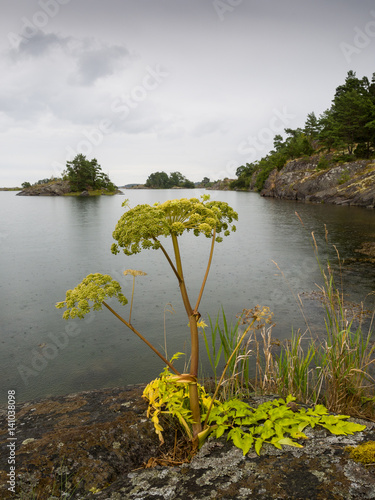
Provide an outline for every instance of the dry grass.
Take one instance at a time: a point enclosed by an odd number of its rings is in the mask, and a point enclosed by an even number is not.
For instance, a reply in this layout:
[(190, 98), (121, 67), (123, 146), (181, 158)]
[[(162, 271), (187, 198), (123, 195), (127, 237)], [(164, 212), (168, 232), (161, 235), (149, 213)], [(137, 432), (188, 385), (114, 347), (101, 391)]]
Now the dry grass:
[[(279, 354), (275, 354), (273, 347), (272, 328), (262, 331), (262, 341), (257, 344), (257, 367), (256, 388), (264, 392), (278, 393), (282, 395), (293, 394), (299, 401), (307, 404), (321, 402), (332, 412), (345, 413), (375, 420), (375, 381), (371, 374), (375, 368), (375, 343), (373, 337), (372, 322), (366, 333), (361, 326), (365, 311), (352, 315), (353, 307), (344, 300), (340, 256), (335, 246), (340, 272), (340, 288), (336, 287), (333, 270), (329, 262), (323, 267), (320, 262), (316, 240), (312, 232), (313, 247), (324, 283), (318, 287), (325, 315), (325, 338), (312, 338), (310, 327), (304, 335), (292, 333), (291, 339), (283, 343)], [(359, 319), (358, 326), (354, 327), (354, 318)], [(371, 318), (374, 319), (375, 310)], [(325, 235), (327, 241), (327, 229)]]
[[(375, 310), (372, 314), (371, 324), (367, 332), (363, 330), (362, 321), (369, 311), (359, 310), (345, 300), (343, 290), (340, 256), (336, 248), (340, 282), (340, 288), (336, 286), (333, 270), (329, 262), (323, 267), (319, 259), (317, 242), (312, 232), (313, 249), (322, 275), (322, 283), (318, 288), (319, 298), (323, 306), (325, 321), (325, 333), (320, 338), (313, 334), (301, 307), (302, 303), (299, 297), (295, 297), (298, 306), (301, 310), (308, 328), (304, 334), (292, 332), (291, 339), (282, 343), (273, 337), (269, 309), (266, 324), (259, 315), (257, 324), (250, 329), (246, 337), (237, 349), (235, 356), (230, 357), (241, 336), (239, 326), (258, 314), (260, 310), (258, 306), (253, 310), (245, 310), (233, 329), (224, 320), (224, 330), (220, 332), (221, 349), (216, 348), (216, 354), (222, 350), (225, 354), (227, 376), (220, 380), (220, 395), (222, 399), (244, 396), (250, 392), (258, 392), (286, 396), (291, 393), (300, 403), (313, 404), (322, 403), (332, 412), (349, 414), (355, 416), (375, 420), (375, 381), (373, 377), (375, 370), (375, 342), (372, 329)], [(255, 378), (249, 379), (249, 365), (252, 361), (255, 365)], [(328, 243), (328, 234), (326, 229), (325, 238)]]

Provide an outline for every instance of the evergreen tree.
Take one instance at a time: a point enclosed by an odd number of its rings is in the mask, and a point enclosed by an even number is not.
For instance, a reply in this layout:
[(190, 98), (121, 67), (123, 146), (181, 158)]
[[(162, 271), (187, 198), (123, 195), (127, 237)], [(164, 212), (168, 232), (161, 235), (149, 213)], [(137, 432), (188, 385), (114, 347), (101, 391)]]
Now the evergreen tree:
[(164, 172), (156, 172), (151, 174), (148, 178), (145, 184), (147, 186), (145, 187), (154, 188), (165, 189), (170, 187), (170, 181), (168, 175), (168, 174), (163, 171)]
[(367, 151), (366, 155), (368, 157), (373, 136), (373, 130), (372, 126), (365, 126), (375, 119), (375, 105), (371, 98), (369, 80), (365, 77), (360, 81), (356, 76), (355, 72), (349, 71), (344, 85), (339, 86), (336, 90), (332, 108), (333, 117), (337, 125), (338, 137), (345, 143), (350, 155), (354, 152), (355, 145), (363, 145), (363, 149)]
[(88, 189), (99, 189), (104, 188), (110, 190), (114, 190), (115, 188), (114, 184), (112, 183), (107, 175), (103, 173), (97, 159), (87, 160), (85, 155), (79, 154), (71, 161), (68, 161), (66, 170), (64, 173), (65, 178), (70, 181), (72, 191), (80, 191)]
[(310, 112), (307, 116), (306, 122), (305, 123), (304, 132), (309, 139), (314, 140), (318, 138), (320, 127), (319, 121), (314, 112)]
[(339, 147), (341, 143), (338, 130), (338, 125), (333, 115), (333, 111), (330, 109), (325, 110), (319, 118), (320, 130), (318, 137), (321, 144), (330, 152), (332, 148)]
[(169, 177), (168, 174), (164, 172), (157, 172), (150, 174), (146, 181), (145, 186), (149, 188), (164, 189), (175, 187), (194, 188), (195, 184), (189, 180), (179, 172), (172, 172)]

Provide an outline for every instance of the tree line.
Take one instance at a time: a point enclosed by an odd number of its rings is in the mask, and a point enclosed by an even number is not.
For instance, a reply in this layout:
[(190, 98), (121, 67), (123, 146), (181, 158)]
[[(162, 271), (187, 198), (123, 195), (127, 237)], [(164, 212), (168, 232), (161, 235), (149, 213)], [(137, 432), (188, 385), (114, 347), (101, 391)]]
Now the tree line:
[[(255, 189), (259, 191), (263, 188), (264, 182), (275, 168), (279, 170), (285, 165), (288, 160), (310, 156), (315, 153), (334, 153), (330, 161), (343, 162), (361, 158), (367, 159), (374, 156), (375, 144), (375, 73), (373, 73), (371, 83), (366, 76), (359, 80), (354, 71), (349, 71), (344, 84), (337, 87), (331, 106), (318, 117), (312, 112), (308, 114), (303, 128), (292, 129), (285, 128), (286, 139), (279, 134), (274, 137), (273, 150), (260, 160), (240, 166), (236, 172), (238, 179), (232, 181), (230, 188), (235, 189), (248, 189), (255, 176)], [(331, 163), (323, 157), (320, 163), (320, 168), (327, 168)]]
[(186, 188), (195, 188), (195, 183), (189, 180), (179, 172), (172, 172), (169, 176), (166, 172), (162, 171), (163, 172), (157, 172), (150, 174), (145, 183), (145, 187), (149, 188), (160, 189), (166, 189), (175, 187)]

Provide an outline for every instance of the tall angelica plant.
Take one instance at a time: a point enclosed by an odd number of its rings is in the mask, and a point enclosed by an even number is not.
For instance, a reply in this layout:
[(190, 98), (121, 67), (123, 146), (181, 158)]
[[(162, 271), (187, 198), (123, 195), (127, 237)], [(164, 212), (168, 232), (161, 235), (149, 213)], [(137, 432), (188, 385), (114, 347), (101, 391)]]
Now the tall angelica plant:
[[(152, 205), (144, 204), (129, 209), (127, 200), (122, 204), (128, 209), (120, 218), (113, 233), (115, 241), (111, 248), (113, 254), (118, 254), (122, 250), (125, 255), (129, 256), (148, 249), (161, 250), (178, 282), (182, 300), (189, 321), (191, 349), (190, 369), (188, 374), (180, 374), (176, 369), (131, 323), (131, 314), (128, 322), (105, 302), (108, 297), (116, 297), (123, 306), (128, 302), (122, 293), (120, 285), (108, 275), (91, 274), (72, 290), (67, 291), (65, 300), (57, 304), (58, 308), (67, 308), (63, 316), (65, 319), (77, 317), (82, 318), (92, 310), (99, 310), (103, 305), (150, 347), (177, 376), (176, 381), (188, 384), (190, 408), (193, 419), (193, 440), (202, 431), (199, 395), (197, 381), (199, 358), (198, 322), (200, 317), (199, 308), (212, 260), (215, 242), (222, 242), (222, 236), (227, 236), (237, 228), (232, 223), (239, 218), (237, 214), (226, 202), (210, 201), (209, 195), (203, 195), (201, 200), (195, 198), (170, 200)], [(183, 270), (179, 242), (179, 238), (186, 232), (192, 232), (196, 236), (203, 235), (212, 240), (206, 270), (202, 274), (202, 282), (196, 302), (192, 303), (188, 294)], [(162, 243), (162, 237), (171, 239), (173, 251), (171, 255)]]

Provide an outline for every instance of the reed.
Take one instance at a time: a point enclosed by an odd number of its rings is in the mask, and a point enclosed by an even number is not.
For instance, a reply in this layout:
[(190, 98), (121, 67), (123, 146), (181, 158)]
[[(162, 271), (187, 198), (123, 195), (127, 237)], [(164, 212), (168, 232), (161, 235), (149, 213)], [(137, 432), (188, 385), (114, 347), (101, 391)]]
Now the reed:
[[(336, 246), (340, 283), (340, 289), (336, 286), (333, 268), (328, 260), (324, 267), (320, 261), (317, 242), (312, 232), (313, 247), (322, 277), (322, 284), (318, 286), (325, 316), (325, 338), (312, 338), (310, 325), (304, 334), (292, 332), (291, 339), (281, 344), (280, 352), (276, 353), (273, 347), (275, 341), (272, 337), (272, 327), (261, 331), (262, 340), (256, 342), (256, 374), (255, 387), (262, 392), (278, 393), (283, 396), (291, 394), (300, 401), (307, 404), (320, 402), (330, 410), (337, 413), (346, 412), (352, 415), (375, 419), (375, 381), (371, 373), (375, 363), (375, 345), (371, 325), (367, 332), (362, 327), (363, 310), (357, 315), (358, 325), (354, 326), (355, 319), (344, 298), (341, 261)], [(325, 237), (327, 242), (327, 229), (325, 229)], [(309, 339), (305, 338), (309, 332)]]
[[(321, 261), (315, 236), (312, 232), (312, 245), (322, 277), (322, 282), (318, 287), (324, 313), (325, 330), (324, 335), (314, 335), (304, 312), (302, 313), (307, 325), (305, 333), (292, 331), (290, 340), (280, 342), (272, 336), (273, 326), (269, 320), (263, 323), (259, 322), (249, 330), (248, 335), (238, 349), (235, 356), (230, 357), (241, 336), (239, 325), (245, 323), (249, 317), (253, 318), (257, 308), (244, 311), (234, 326), (229, 325), (222, 308), (222, 327), (217, 316), (215, 326), (210, 319), (212, 347), (209, 354), (209, 335), (204, 331), (205, 342), (216, 384), (218, 367), (222, 354), (228, 365), (226, 379), (222, 382), (221, 397), (227, 399), (236, 395), (245, 395), (252, 391), (280, 395), (284, 397), (291, 393), (301, 403), (312, 404), (323, 403), (330, 411), (340, 413), (345, 412), (351, 415), (375, 420), (375, 381), (373, 375), (375, 371), (375, 341), (372, 328), (375, 311), (372, 315), (370, 327), (365, 331), (362, 320), (364, 315), (363, 306), (359, 314), (354, 315), (345, 298), (343, 289), (342, 266), (339, 253), (336, 247), (337, 262), (335, 266), (339, 271), (339, 288), (336, 284), (333, 267), (328, 260), (324, 266)], [(302, 308), (302, 301), (296, 297), (298, 307)], [(325, 239), (328, 244), (328, 233), (325, 227)], [(251, 368), (255, 373), (254, 377), (250, 377)], [(217, 344), (219, 332), (220, 345)]]

